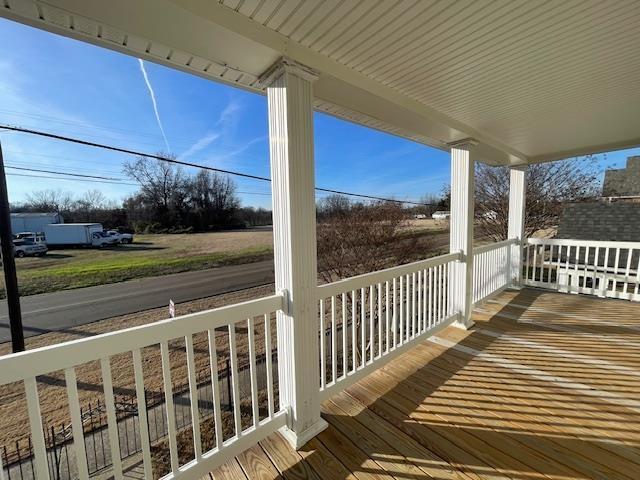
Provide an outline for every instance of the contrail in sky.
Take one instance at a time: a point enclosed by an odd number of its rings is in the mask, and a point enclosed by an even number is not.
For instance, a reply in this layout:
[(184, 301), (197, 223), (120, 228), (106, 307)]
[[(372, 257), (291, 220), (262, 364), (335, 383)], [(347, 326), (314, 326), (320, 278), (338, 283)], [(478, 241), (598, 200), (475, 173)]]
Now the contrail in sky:
[(155, 95), (153, 88), (150, 82), (142, 59), (138, 59), (140, 68), (150, 95), (158, 125), (162, 135), (168, 153), (172, 152), (171, 151), (163, 126), (159, 113)]

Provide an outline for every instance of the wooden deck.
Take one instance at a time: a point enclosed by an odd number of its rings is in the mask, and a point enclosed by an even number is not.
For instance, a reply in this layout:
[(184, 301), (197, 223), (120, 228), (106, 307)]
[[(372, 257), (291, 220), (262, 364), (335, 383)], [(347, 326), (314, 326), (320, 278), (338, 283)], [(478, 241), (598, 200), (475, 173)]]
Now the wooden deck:
[(518, 292), (505, 292), (474, 311), (475, 327), (467, 332), (451, 328), (419, 346), (323, 404), (323, 416), (331, 426), (298, 452), (291, 450), (280, 435), (270, 437), (211, 474), (216, 480), (223, 479), (502, 479), (640, 479), (640, 304), (524, 289)]

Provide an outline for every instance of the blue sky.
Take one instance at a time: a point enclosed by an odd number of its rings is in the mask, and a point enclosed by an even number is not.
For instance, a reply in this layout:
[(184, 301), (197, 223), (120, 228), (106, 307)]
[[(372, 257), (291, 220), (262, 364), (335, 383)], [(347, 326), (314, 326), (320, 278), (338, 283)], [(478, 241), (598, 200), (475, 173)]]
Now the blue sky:
[[(266, 99), (261, 96), (144, 61), (147, 84), (139, 61), (131, 57), (0, 19), (0, 43), (5, 46), (0, 52), (0, 123), (12, 124), (152, 153), (169, 149), (180, 158), (191, 162), (269, 177)], [(449, 179), (449, 158), (447, 153), (317, 113), (315, 117), (316, 186), (415, 201), (428, 192), (438, 194)], [(0, 131), (6, 166), (81, 173), (123, 179), (122, 164), (129, 156), (35, 137), (26, 134)], [(59, 189), (79, 195), (90, 189), (98, 189), (111, 199), (120, 200), (137, 190), (134, 185), (18, 176), (13, 174), (52, 176), (7, 168), (10, 200), (19, 203), (30, 192), (46, 189)], [(243, 205), (270, 207), (269, 187), (267, 183), (235, 177)], [(623, 166), (627, 155), (640, 153), (640, 148), (601, 155), (601, 166)], [(153, 90), (159, 123), (149, 87)]]

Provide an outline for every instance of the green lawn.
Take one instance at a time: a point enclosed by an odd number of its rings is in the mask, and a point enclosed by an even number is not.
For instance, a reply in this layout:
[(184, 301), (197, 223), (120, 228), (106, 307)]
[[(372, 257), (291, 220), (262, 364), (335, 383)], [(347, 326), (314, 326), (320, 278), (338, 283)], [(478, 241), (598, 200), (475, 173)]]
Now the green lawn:
[(139, 255), (99, 260), (91, 263), (29, 270), (19, 272), (18, 277), (21, 295), (29, 295), (119, 282), (132, 279), (212, 268), (220, 266), (253, 262), (268, 258), (272, 253), (271, 247), (252, 247), (236, 251), (197, 255), (185, 257), (152, 257)]
[[(213, 268), (220, 266), (247, 263), (273, 258), (272, 233), (268, 228), (237, 231), (190, 234), (142, 235), (136, 236), (134, 244), (102, 249), (83, 248), (52, 250), (45, 256), (16, 259), (19, 284), (22, 296), (120, 282), (132, 279)], [(430, 244), (430, 249), (438, 250), (441, 242), (448, 243), (447, 232), (440, 229), (411, 228), (402, 234), (407, 237), (419, 237)], [(4, 298), (4, 290), (0, 288), (0, 298)]]
[[(272, 235), (270, 231), (247, 231), (182, 235), (152, 235), (136, 236), (134, 244), (102, 249), (85, 248), (50, 250), (46, 256), (16, 259), (19, 285), (22, 296), (118, 282), (139, 278), (212, 268), (220, 266), (254, 262), (272, 257)], [(2, 289), (0, 296), (5, 297)]]

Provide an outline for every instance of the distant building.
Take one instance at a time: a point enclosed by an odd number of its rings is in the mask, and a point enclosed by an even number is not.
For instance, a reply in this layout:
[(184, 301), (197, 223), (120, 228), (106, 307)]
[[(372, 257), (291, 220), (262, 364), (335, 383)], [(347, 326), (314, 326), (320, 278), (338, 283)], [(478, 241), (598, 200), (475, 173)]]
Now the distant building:
[(640, 156), (632, 156), (627, 158), (626, 167), (621, 169), (612, 169), (606, 170), (603, 185), (602, 194), (603, 200), (614, 201), (640, 201)]
[(44, 226), (50, 224), (65, 223), (62, 217), (59, 213), (53, 212), (48, 213), (11, 213), (11, 225), (12, 233), (15, 234), (21, 232), (40, 232), (44, 231)]
[(437, 220), (445, 220), (450, 218), (450, 212), (448, 211), (437, 211), (432, 214), (432, 219)]

